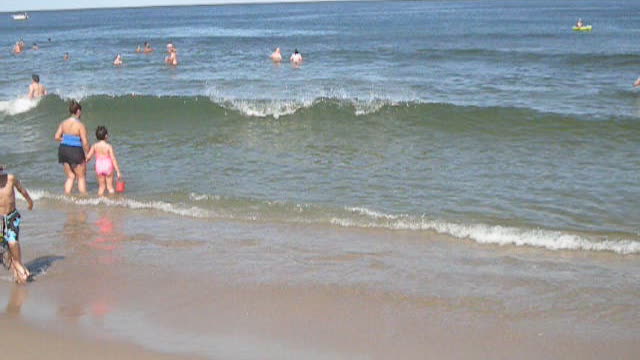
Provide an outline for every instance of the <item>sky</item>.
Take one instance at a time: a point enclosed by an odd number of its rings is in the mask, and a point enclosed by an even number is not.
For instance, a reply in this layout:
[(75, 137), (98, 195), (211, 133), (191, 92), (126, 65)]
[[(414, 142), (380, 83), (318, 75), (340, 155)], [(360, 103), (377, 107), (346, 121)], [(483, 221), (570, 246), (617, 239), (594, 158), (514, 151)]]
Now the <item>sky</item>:
[(251, 3), (285, 2), (298, 1), (306, 1), (304, 0), (2, 0), (0, 3), (0, 12), (30, 11), (39, 10), (70, 9), (110, 7), (129, 7), (146, 6), (179, 5), (214, 4)]

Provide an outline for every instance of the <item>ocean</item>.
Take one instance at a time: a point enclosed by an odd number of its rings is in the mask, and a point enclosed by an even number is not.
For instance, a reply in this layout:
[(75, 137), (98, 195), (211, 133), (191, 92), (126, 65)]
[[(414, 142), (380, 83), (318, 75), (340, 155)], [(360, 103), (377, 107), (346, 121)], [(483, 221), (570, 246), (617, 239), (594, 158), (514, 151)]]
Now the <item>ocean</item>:
[[(579, 319), (588, 332), (623, 337), (640, 323), (640, 261), (640, 93), (631, 85), (640, 74), (639, 23), (640, 4), (636, 1), (482, 1), (343, 2), (143, 8), (30, 12), (31, 20), (19, 23), (2, 13), (0, 68), (0, 161), (19, 176), (45, 214), (26, 213), (25, 229), (43, 249), (65, 254), (67, 245), (46, 245), (48, 233), (64, 239), (68, 227), (58, 223), (81, 212), (80, 219), (99, 219), (104, 212), (133, 239), (125, 259), (180, 271), (183, 262), (194, 263), (199, 272), (262, 284), (324, 284), (361, 287), (421, 296), (466, 297), (505, 302), (491, 311), (530, 315), (537, 310), (553, 315), (541, 327), (562, 326)], [(81, 101), (91, 143), (96, 125), (106, 125), (127, 183), (127, 193), (99, 199), (91, 163), (88, 173), (90, 197), (64, 197), (64, 176), (53, 137), (58, 124), (68, 116), (67, 105), (72, 98)], [(295, 48), (305, 57), (301, 67), (272, 63), (268, 56), (278, 46), (286, 60)], [(39, 74), (50, 95), (38, 100), (24, 99), (33, 72)], [(169, 40), (178, 48), (179, 66), (171, 67), (162, 63)], [(167, 248), (145, 242), (150, 238), (183, 249), (178, 258), (166, 254)], [(594, 27), (592, 32), (574, 32), (571, 28), (579, 16)], [(11, 46), (23, 37), (28, 51), (19, 55), (10, 54)], [(135, 48), (147, 40), (156, 52), (137, 55)], [(120, 52), (125, 65), (115, 68), (111, 61)], [(64, 213), (56, 223), (55, 209)]]

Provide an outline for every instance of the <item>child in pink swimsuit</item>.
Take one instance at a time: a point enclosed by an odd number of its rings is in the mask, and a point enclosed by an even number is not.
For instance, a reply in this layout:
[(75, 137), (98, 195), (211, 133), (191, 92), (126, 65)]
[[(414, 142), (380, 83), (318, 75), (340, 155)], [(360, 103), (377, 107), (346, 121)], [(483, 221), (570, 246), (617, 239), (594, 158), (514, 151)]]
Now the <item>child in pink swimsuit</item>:
[(96, 175), (99, 186), (98, 195), (103, 197), (106, 188), (110, 195), (114, 193), (113, 181), (114, 177), (113, 172), (115, 168), (118, 180), (121, 178), (121, 172), (112, 145), (107, 142), (109, 137), (108, 130), (103, 126), (98, 126), (96, 130), (96, 137), (98, 142), (93, 145), (87, 155), (87, 163), (95, 154), (96, 160), (95, 165)]

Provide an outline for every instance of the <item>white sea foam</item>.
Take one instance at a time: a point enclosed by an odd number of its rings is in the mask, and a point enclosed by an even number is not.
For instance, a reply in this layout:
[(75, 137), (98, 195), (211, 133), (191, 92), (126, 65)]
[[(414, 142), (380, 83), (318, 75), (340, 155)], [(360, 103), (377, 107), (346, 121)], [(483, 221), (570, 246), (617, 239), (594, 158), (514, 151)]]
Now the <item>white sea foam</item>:
[(181, 207), (177, 205), (161, 201), (142, 201), (126, 198), (107, 198), (103, 197), (99, 198), (90, 197), (86, 198), (80, 198), (67, 196), (59, 194), (55, 194), (42, 190), (30, 190), (30, 195), (34, 200), (47, 199), (56, 200), (79, 205), (90, 206), (105, 206), (120, 207), (132, 209), (155, 210), (177, 215), (198, 218), (207, 218), (217, 216), (212, 211), (196, 207)]
[[(271, 116), (277, 119), (282, 116), (290, 115), (294, 114), (300, 110), (313, 107), (328, 98), (319, 97), (314, 99), (278, 100), (261, 100), (239, 99), (210, 98), (212, 102), (239, 112), (247, 116), (258, 117), (266, 117)], [(354, 107), (354, 115), (359, 116), (366, 115), (377, 112), (385, 106), (390, 105), (396, 105), (394, 101), (380, 99), (370, 100), (346, 99), (336, 99)]]
[[(551, 250), (570, 250), (607, 251), (625, 255), (640, 253), (640, 241), (628, 239), (610, 239), (595, 235), (590, 236), (552, 230), (519, 228), (498, 225), (476, 224), (461, 224), (406, 215), (387, 214), (362, 207), (351, 207), (344, 209), (356, 216), (334, 217), (329, 220), (331, 224), (344, 227), (375, 228), (397, 230), (431, 231), (452, 236), (461, 239), (469, 239), (482, 244), (509, 245), (539, 247)], [(186, 217), (203, 218), (226, 218), (235, 217), (228, 214), (217, 213), (212, 210), (193, 206), (182, 206), (162, 201), (143, 201), (127, 198), (84, 198), (70, 197), (41, 190), (30, 190), (33, 200), (48, 199), (87, 206), (108, 206), (147, 210), (154, 210)], [(218, 196), (191, 193), (189, 197), (191, 201), (200, 201), (220, 198)], [(247, 214), (245, 220), (254, 220), (259, 219), (255, 215)]]
[(247, 97), (247, 94), (255, 93), (255, 89), (249, 89), (245, 91), (241, 88), (227, 88), (217, 85), (211, 85), (205, 92), (212, 102), (221, 106), (240, 112), (245, 115), (255, 117), (267, 117), (271, 116), (275, 118), (293, 114), (300, 110), (312, 107), (326, 101), (335, 101), (346, 106), (351, 106), (356, 116), (366, 115), (377, 112), (385, 106), (416, 101), (421, 102), (420, 98), (414, 94), (407, 94), (401, 98), (391, 97), (383, 91), (374, 91), (348, 90), (343, 88), (315, 89), (310, 88), (288, 87), (276, 93), (272, 94), (273, 98), (261, 99)]
[(30, 99), (25, 96), (11, 100), (7, 101), (0, 101), (0, 113), (4, 113), (8, 115), (14, 115), (24, 113), (29, 111), (37, 106), (41, 99), (41, 98)]
[(470, 239), (482, 244), (491, 244), (540, 247), (552, 250), (572, 250), (609, 251), (621, 254), (633, 254), (640, 253), (640, 241), (624, 239), (592, 239), (576, 234), (559, 231), (536, 229), (526, 229), (496, 225), (476, 224), (459, 224), (404, 215), (390, 215), (363, 208), (346, 208), (346, 210), (365, 218), (331, 218), (331, 224), (348, 227), (375, 227), (399, 230), (432, 231), (443, 234), (447, 234), (460, 239)]
[(189, 199), (193, 201), (197, 201), (214, 200), (219, 200), (222, 198), (218, 195), (206, 194), (190, 193), (189, 195)]
[(78, 101), (82, 101), (91, 96), (103, 95), (116, 96), (115, 94), (107, 94), (99, 92), (89, 90), (86, 86), (77, 86), (68, 91), (61, 90), (59, 89), (55, 91), (55, 94), (63, 100), (66, 101), (74, 100)]
[(245, 115), (255, 117), (264, 117), (271, 116), (277, 119), (282, 116), (291, 115), (301, 109), (313, 106), (314, 101), (280, 100), (257, 101), (253, 100), (241, 100), (237, 99), (231, 100), (224, 100), (220, 99), (219, 101), (223, 106), (228, 105), (233, 109), (242, 113)]

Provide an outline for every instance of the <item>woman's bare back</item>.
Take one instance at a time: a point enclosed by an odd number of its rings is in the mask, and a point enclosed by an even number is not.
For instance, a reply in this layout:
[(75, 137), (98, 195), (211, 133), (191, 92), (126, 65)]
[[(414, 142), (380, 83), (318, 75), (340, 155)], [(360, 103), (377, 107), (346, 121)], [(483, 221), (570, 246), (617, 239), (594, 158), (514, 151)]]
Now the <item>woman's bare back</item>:
[(80, 136), (83, 129), (84, 129), (84, 125), (78, 120), (72, 117), (62, 122), (60, 126), (63, 134)]

